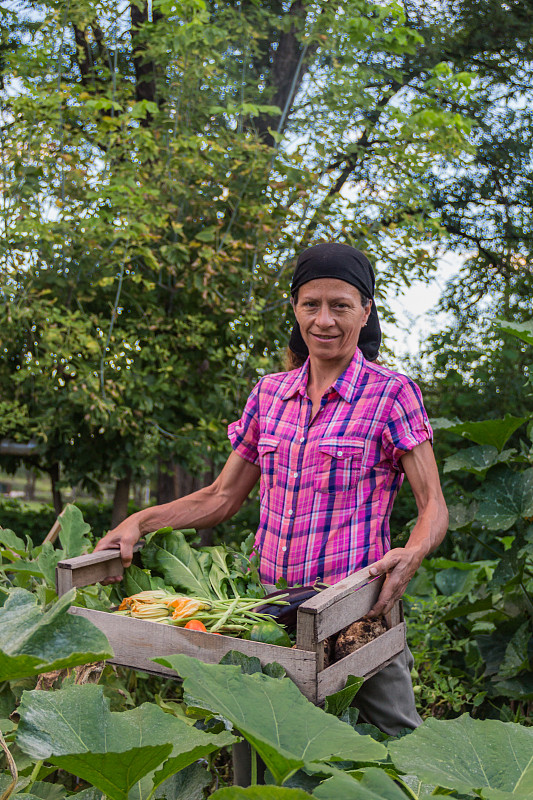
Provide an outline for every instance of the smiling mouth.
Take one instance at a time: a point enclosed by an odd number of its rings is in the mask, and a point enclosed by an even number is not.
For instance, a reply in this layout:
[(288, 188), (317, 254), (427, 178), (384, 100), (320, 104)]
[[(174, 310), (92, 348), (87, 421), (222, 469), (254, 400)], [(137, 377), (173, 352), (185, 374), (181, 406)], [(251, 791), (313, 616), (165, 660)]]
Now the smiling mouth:
[(322, 335), (313, 333), (310, 335), (314, 337), (313, 338), (317, 339), (320, 341), (332, 341), (338, 338), (338, 336), (332, 336)]

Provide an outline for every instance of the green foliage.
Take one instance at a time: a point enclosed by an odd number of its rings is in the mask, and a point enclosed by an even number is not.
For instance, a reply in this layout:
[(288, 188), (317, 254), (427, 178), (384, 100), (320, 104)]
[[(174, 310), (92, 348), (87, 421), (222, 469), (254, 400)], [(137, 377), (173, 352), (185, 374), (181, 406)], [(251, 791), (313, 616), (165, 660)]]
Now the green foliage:
[(427, 176), (469, 151), (470, 122), (454, 107), (468, 92), (468, 74), (442, 61), (450, 50), (448, 36), (435, 38), (434, 25), (408, 21), (398, 5), (349, 0), (339, 13), (328, 3), (310, 4), (155, 3), (129, 3), (129, 18), (113, 7), (77, 0), (59, 15), (52, 2), (35, 9), (25, 4), (4, 13), (9, 55), (0, 65), (8, 124), (1, 144), (5, 203), (2, 210), (0, 309), (0, 369), (2, 436), (38, 442), (30, 464), (94, 491), (103, 480), (138, 478), (150, 473), (159, 460), (175, 460), (196, 471), (218, 465), (226, 455), (225, 425), (238, 415), (251, 383), (278, 361), (290, 328), (287, 277), (295, 251), (314, 241), (334, 237), (361, 246), (380, 266), (379, 297), (432, 274), (435, 262), (432, 245), (442, 230), (429, 202)]
[[(16, 587), (34, 592), (42, 604), (46, 605), (56, 598), (56, 566), (59, 561), (76, 556), (89, 551), (92, 547), (90, 536), (91, 528), (84, 520), (80, 509), (72, 505), (67, 505), (63, 511), (60, 521), (59, 547), (47, 541), (36, 546), (27, 534), (25, 542), (11, 530), (0, 528), (0, 606), (9, 587)], [(78, 591), (76, 599), (77, 605), (103, 610), (109, 608), (111, 587), (87, 586)], [(42, 540), (44, 536), (37, 530), (36, 538)]]
[(8, 596), (0, 610), (0, 681), (17, 679), (68, 666), (73, 666), (110, 657), (112, 653), (106, 638), (94, 625), (83, 618), (71, 616), (67, 613), (75, 597), (75, 589), (66, 594), (47, 610), (39, 607), (36, 596), (22, 589), (14, 589)]
[(514, 724), (474, 720), (465, 715), (458, 719), (442, 722), (431, 720), (408, 737), (389, 744), (389, 752), (396, 768), (406, 773), (415, 774), (421, 779), (445, 788), (461, 792), (480, 792), (488, 800), (501, 800), (508, 797), (524, 800), (533, 792), (533, 766), (531, 762), (533, 739), (533, 730)]
[[(89, 781), (113, 800), (125, 800), (138, 782), (150, 775), (149, 792), (180, 770), (217, 749), (235, 742), (235, 737), (228, 733), (213, 735), (196, 729), (175, 716), (167, 714), (154, 704), (144, 704), (134, 710), (123, 712), (111, 712), (101, 686), (71, 686), (55, 693), (37, 692), (24, 693), (19, 711), (21, 719), (17, 735), (17, 744), (35, 759), (46, 760)], [(142, 797), (146, 790), (142, 784), (137, 790)]]
[(291, 775), (306, 764), (332, 760), (380, 760), (386, 755), (383, 746), (369, 737), (359, 735), (349, 726), (311, 704), (288, 678), (274, 680), (260, 673), (243, 674), (238, 667), (204, 664), (183, 654), (154, 660), (175, 670), (184, 680), (184, 699), (187, 704), (225, 717), (241, 732), (257, 751), (278, 784), (282, 783)]
[[(144, 567), (156, 574), (146, 588), (155, 588), (161, 583), (179, 589), (194, 596), (207, 598), (216, 601), (235, 597), (239, 595), (251, 598), (264, 596), (265, 591), (260, 581), (257, 555), (253, 549), (253, 534), (248, 534), (246, 540), (235, 550), (223, 545), (200, 548), (191, 547), (185, 537), (185, 533), (194, 535), (195, 531), (174, 531), (163, 529), (148, 536), (146, 545), (141, 552), (141, 557)], [(128, 583), (135, 582), (145, 587), (147, 576), (142, 577), (136, 569), (134, 572), (126, 571), (126, 579)]]

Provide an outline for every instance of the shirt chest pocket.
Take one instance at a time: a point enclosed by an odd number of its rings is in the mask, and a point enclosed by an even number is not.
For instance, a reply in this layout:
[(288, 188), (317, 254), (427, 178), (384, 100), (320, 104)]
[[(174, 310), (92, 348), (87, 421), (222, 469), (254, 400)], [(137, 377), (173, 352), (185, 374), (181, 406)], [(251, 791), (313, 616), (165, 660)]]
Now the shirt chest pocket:
[(279, 440), (275, 437), (265, 434), (260, 437), (257, 447), (259, 456), (259, 464), (261, 472), (261, 485), (266, 489), (270, 489), (275, 487), (277, 483), (279, 460)]
[(360, 440), (338, 437), (323, 439), (318, 445), (317, 472), (315, 476), (314, 485), (315, 490), (322, 493), (335, 493), (348, 491), (356, 486), (360, 476), (363, 458), (364, 442)]

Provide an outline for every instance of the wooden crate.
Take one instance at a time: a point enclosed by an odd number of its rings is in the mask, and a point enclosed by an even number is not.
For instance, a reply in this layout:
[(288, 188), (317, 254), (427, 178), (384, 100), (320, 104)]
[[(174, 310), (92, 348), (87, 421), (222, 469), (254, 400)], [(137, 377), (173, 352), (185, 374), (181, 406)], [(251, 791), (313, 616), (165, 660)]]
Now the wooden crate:
[[(300, 606), (297, 617), (297, 643), (294, 649), (191, 630), (84, 608), (72, 607), (71, 613), (87, 618), (105, 633), (114, 652), (113, 663), (168, 677), (176, 677), (176, 673), (151, 661), (153, 657), (182, 653), (195, 657), (207, 663), (217, 663), (229, 650), (237, 650), (249, 656), (257, 656), (263, 665), (275, 661), (284, 667), (287, 673), (309, 700), (318, 705), (324, 702), (325, 697), (343, 688), (348, 674), (367, 679), (389, 663), (405, 646), (405, 631), (401, 603), (397, 603), (387, 617), (388, 630), (375, 639), (331, 666), (324, 668), (324, 640), (367, 613), (377, 600), (384, 578), (370, 578), (367, 567), (322, 592)], [(57, 591), (60, 596), (74, 587), (89, 585), (124, 572), (118, 550), (107, 550), (59, 562), (56, 573)]]

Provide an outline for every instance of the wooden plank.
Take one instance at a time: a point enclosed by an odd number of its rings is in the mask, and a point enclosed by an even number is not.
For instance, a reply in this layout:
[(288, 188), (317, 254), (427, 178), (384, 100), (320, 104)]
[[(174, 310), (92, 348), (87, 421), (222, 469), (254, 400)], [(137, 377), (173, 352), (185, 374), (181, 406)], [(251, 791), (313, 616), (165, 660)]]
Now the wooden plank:
[(59, 533), (61, 527), (60, 522), (60, 518), (63, 512), (57, 517), (50, 530), (43, 541), (43, 544), (47, 542), (54, 543)]
[(403, 610), (403, 606), (401, 598), (397, 603), (395, 603), (390, 612), (384, 616), (387, 623), (387, 627), (390, 628), (394, 627), (400, 623), (404, 621)]
[(88, 609), (72, 607), (69, 612), (90, 619), (107, 637), (114, 652), (114, 657), (110, 662), (161, 675), (176, 678), (176, 672), (150, 661), (155, 657), (181, 653), (195, 657), (207, 663), (217, 663), (229, 650), (237, 650), (249, 656), (257, 656), (263, 665), (275, 661), (284, 667), (288, 675), (311, 702), (316, 702), (316, 654), (311, 652), (200, 632)]
[[(114, 576), (122, 576), (124, 571), (119, 550), (112, 549), (99, 551), (60, 561), (57, 566), (56, 575), (56, 587), (59, 596), (73, 587), (81, 587), (93, 584)], [(143, 545), (140, 541), (134, 547), (134, 553), (141, 549)]]
[(312, 613), (319, 613), (324, 611), (337, 603), (345, 597), (350, 596), (370, 582), (381, 584), (384, 580), (384, 576), (380, 576), (376, 578), (369, 575), (369, 566), (351, 575), (329, 588), (318, 593), (300, 606), (301, 610), (308, 611)]
[(402, 622), (354, 652), (319, 673), (317, 679), (317, 704), (323, 704), (325, 697), (338, 691), (344, 687), (348, 674), (363, 677), (367, 679), (384, 667), (398, 654), (405, 648), (405, 623)]
[[(376, 601), (381, 589), (382, 582), (377, 580), (366, 584), (347, 595), (342, 596), (332, 604), (319, 610), (300, 607), (298, 614), (298, 625), (307, 617), (314, 618), (314, 635), (317, 641), (321, 641), (338, 632), (348, 625), (364, 616), (372, 607)], [(310, 622), (306, 626), (310, 628)]]

